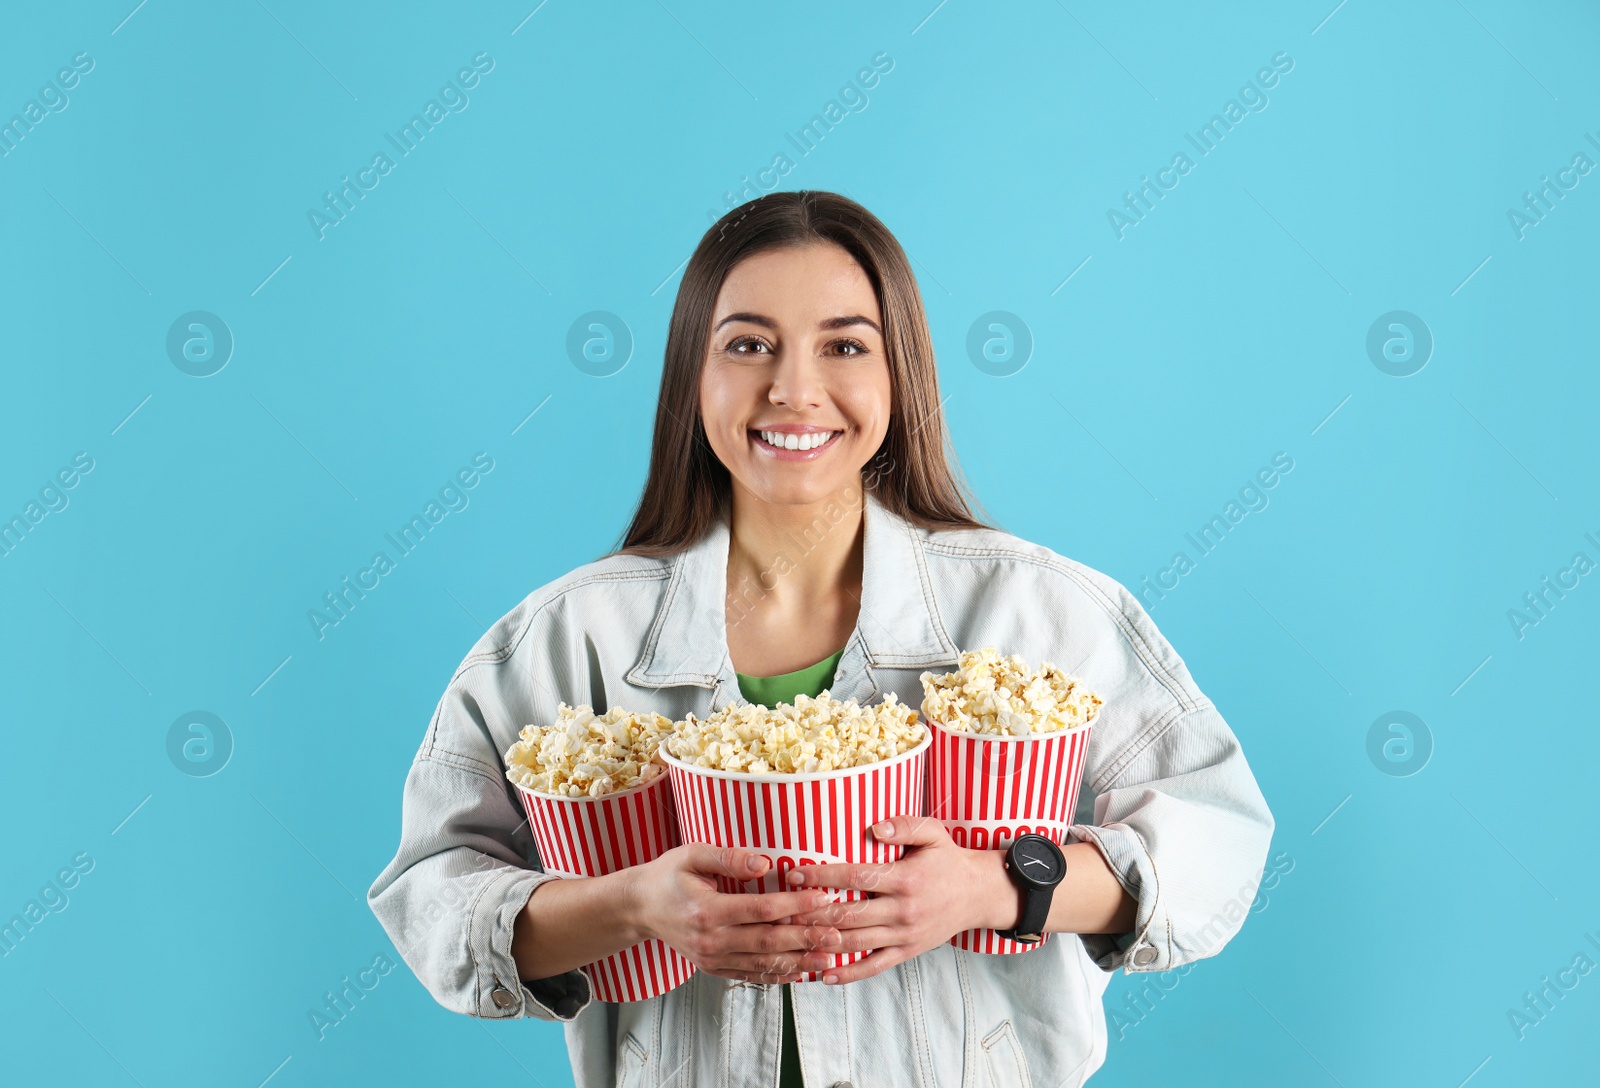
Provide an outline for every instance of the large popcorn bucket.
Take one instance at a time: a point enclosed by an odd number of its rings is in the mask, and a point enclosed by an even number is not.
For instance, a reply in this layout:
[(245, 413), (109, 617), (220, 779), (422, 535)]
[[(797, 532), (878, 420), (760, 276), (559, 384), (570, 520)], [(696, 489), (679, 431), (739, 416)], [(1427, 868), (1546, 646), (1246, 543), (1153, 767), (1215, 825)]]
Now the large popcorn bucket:
[[(672, 790), (664, 773), (645, 784), (596, 798), (551, 796), (517, 786), (545, 871), (562, 877), (599, 876), (652, 860), (680, 843), (672, 806)], [(580, 968), (590, 981), (593, 996), (604, 1002), (640, 1001), (663, 994), (688, 980), (696, 968), (661, 940), (649, 939)]]
[[(1006, 850), (1017, 836), (1026, 833), (1040, 834), (1062, 845), (1077, 804), (1093, 720), (1071, 730), (1032, 736), (982, 735), (957, 731), (930, 721), (933, 738), (929, 756), (927, 809), (945, 824), (956, 844), (974, 849)], [(1019, 943), (988, 929), (969, 929), (956, 934), (949, 943), (969, 951), (1000, 954), (1025, 952), (1043, 943)]]
[[(816, 773), (764, 774), (729, 772), (689, 765), (661, 749), (671, 781), (683, 841), (759, 850), (770, 864), (762, 877), (742, 882), (718, 876), (720, 890), (731, 893), (791, 890), (783, 878), (795, 866), (838, 862), (880, 864), (898, 860), (905, 848), (878, 841), (869, 830), (874, 823), (899, 815), (922, 816), (925, 798), (925, 755), (932, 740), (931, 731), (916, 746), (895, 757), (852, 768)], [(829, 969), (857, 961), (869, 952), (832, 953), (827, 967), (803, 974), (801, 981), (817, 981)], [(872, 894), (855, 889), (827, 889), (833, 902), (859, 901)]]

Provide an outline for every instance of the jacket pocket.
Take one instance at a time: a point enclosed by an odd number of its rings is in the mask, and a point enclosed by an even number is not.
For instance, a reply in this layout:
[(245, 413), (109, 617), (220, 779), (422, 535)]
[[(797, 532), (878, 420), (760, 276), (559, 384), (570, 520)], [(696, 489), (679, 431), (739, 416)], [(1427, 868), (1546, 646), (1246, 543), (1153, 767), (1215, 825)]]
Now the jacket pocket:
[(997, 1027), (984, 1036), (981, 1042), (988, 1085), (992, 1088), (1031, 1088), (1031, 1083), (1025, 1059), (1009, 1017)]
[(618, 1054), (616, 1088), (641, 1088), (644, 1083), (648, 1054), (632, 1034), (623, 1035)]

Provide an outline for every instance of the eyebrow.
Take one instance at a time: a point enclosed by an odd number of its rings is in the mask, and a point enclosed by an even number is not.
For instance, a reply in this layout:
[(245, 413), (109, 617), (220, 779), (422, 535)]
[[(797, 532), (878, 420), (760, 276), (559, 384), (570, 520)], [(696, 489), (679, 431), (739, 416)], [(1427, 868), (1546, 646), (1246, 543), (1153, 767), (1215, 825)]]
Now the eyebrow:
[[(827, 318), (818, 323), (818, 329), (832, 330), (861, 325), (865, 325), (882, 335), (882, 331), (878, 324), (866, 316), (857, 314)], [(713, 333), (729, 323), (741, 321), (755, 324), (771, 329), (777, 329), (777, 323), (772, 319), (763, 315), (750, 312), (736, 312), (725, 317), (714, 326)]]

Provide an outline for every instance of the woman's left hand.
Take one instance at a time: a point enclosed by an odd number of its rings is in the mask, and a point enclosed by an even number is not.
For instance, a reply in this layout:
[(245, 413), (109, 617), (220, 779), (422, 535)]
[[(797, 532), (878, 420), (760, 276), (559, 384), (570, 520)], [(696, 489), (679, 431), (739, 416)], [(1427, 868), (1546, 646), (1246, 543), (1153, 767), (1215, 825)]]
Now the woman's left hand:
[(964, 929), (989, 926), (1009, 907), (1013, 917), (1020, 909), (1020, 899), (1004, 870), (1001, 852), (969, 849), (954, 844), (942, 822), (932, 817), (897, 816), (870, 829), (879, 840), (908, 847), (901, 859), (885, 864), (828, 863), (798, 866), (785, 875), (789, 889), (808, 887), (849, 888), (873, 893), (873, 898), (829, 904), (788, 920), (797, 925), (821, 924), (837, 928), (843, 943), (831, 952), (873, 951), (857, 962), (828, 970), (824, 983), (842, 983), (862, 980), (942, 944)]

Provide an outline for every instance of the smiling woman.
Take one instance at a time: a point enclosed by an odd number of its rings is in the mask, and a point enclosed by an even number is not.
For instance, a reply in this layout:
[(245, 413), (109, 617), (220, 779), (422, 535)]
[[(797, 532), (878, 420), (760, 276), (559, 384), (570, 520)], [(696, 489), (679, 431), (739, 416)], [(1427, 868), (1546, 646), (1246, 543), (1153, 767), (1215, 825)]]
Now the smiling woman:
[[(717, 311), (730, 310), (716, 321), (701, 387), (700, 410), (712, 450), (740, 486), (761, 494), (771, 487), (791, 501), (806, 501), (820, 490), (837, 490), (854, 481), (886, 435), (891, 396), (889, 374), (882, 346), (881, 316), (870, 281), (846, 251), (834, 244), (776, 250), (749, 258), (724, 284)], [(784, 464), (825, 462), (803, 472), (786, 470)]]
[[(867, 209), (833, 193), (774, 193), (732, 210), (707, 233), (686, 267), (670, 326), (648, 478), (638, 510), (623, 539), (626, 552), (650, 555), (672, 555), (698, 538), (736, 492), (757, 493), (769, 482), (785, 489), (784, 503), (841, 491), (861, 483), (860, 469), (875, 452), (897, 467), (896, 486), (874, 489), (891, 510), (928, 528), (979, 528), (957, 483), (938, 393), (933, 347), (915, 277), (899, 243)], [(774, 464), (775, 444), (761, 440), (762, 428), (783, 433), (845, 431), (805, 473), (785, 472)]]
[[(1214, 923), (1227, 892), (1259, 880), (1273, 822), (1232, 732), (1134, 597), (1109, 577), (976, 519), (949, 451), (931, 337), (910, 262), (886, 226), (858, 203), (828, 192), (776, 192), (735, 209), (704, 235), (685, 267), (669, 328), (646, 485), (619, 549), (535, 591), (480, 639), (448, 686), (407, 779), (401, 848), (368, 895), (398, 950), (439, 1002), (478, 1017), (562, 1020), (578, 1088), (628, 1083), (737, 1086), (953, 1084), (987, 1058), (996, 1083), (1077, 1087), (1104, 1061), (1108, 1036), (1101, 998), (1112, 970), (1164, 972), (1218, 951)], [(720, 888), (771, 876), (762, 852), (689, 841), (641, 863), (592, 877), (545, 872), (499, 761), (524, 725), (556, 721), (563, 702), (701, 720), (746, 702), (795, 702), (799, 695), (918, 706), (924, 672), (956, 667), (963, 648), (998, 646), (1027, 659), (1068, 661), (1104, 701), (1088, 746), (1079, 807), (1057, 847), (1062, 862), (1053, 892), (1014, 883), (1004, 852), (958, 845), (939, 820), (900, 810), (871, 829), (894, 863), (824, 862), (787, 873), (787, 889), (729, 893)], [(647, 941), (661, 941), (696, 968), (687, 980), (644, 1001), (598, 1002), (581, 968)], [(950, 938), (969, 929), (1010, 930), (1039, 945), (1018, 955), (982, 955), (954, 946)], [(421, 929), (414, 919), (454, 883), (471, 897)], [(837, 905), (823, 887), (873, 893)], [(1225, 917), (1224, 942), (1243, 920)]]

